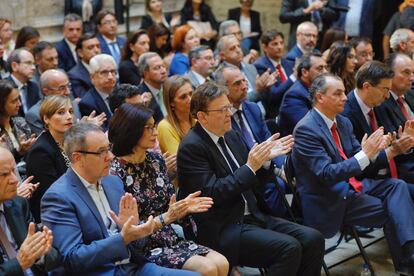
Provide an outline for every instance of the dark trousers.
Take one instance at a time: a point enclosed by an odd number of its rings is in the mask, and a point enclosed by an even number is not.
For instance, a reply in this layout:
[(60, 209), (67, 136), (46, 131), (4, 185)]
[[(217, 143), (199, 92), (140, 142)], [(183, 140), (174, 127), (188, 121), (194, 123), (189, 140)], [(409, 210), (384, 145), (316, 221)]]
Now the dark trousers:
[(317, 230), (278, 218), (268, 216), (266, 222), (261, 222), (249, 215), (245, 217), (241, 232), (241, 244), (238, 264), (253, 267), (264, 267), (268, 268), (268, 275), (310, 275), (320, 275), (325, 246), (324, 243), (324, 237)]

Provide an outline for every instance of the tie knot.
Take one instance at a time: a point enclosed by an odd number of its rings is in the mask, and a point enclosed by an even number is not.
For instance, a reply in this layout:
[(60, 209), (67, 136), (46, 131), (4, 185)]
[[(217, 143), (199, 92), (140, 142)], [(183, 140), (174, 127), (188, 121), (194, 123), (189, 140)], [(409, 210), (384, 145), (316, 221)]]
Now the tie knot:
[(401, 96), (397, 98), (397, 102), (401, 104), (403, 104), (403, 98)]
[(368, 112), (368, 114), (370, 118), (374, 117), (374, 113), (373, 109), (369, 109), (371, 110)]
[(223, 148), (225, 148), (225, 142), (224, 137), (220, 137), (218, 140), (219, 145)]
[(335, 122), (334, 122), (331, 127), (331, 131), (334, 132), (338, 131), (337, 130), (337, 127)]

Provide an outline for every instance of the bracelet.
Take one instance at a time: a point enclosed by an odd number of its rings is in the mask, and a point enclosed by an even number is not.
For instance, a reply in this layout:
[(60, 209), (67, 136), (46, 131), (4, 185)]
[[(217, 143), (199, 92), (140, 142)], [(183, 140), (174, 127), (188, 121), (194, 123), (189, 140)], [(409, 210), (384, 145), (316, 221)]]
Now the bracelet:
[(159, 219), (161, 223), (161, 224), (163, 227), (166, 226), (164, 219), (162, 214), (159, 215)]

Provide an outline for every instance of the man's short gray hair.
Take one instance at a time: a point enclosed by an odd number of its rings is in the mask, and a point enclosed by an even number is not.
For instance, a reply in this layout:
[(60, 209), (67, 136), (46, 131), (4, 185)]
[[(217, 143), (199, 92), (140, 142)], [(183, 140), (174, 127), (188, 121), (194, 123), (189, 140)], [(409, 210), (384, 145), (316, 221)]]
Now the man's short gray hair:
[(90, 74), (93, 74), (99, 71), (101, 67), (104, 63), (112, 63), (116, 69), (117, 67), (116, 62), (112, 56), (107, 54), (99, 54), (90, 59), (89, 65), (91, 70)]
[(229, 34), (227, 29), (233, 26), (239, 26), (239, 23), (237, 21), (233, 20), (226, 20), (222, 22), (219, 27), (219, 37), (221, 37)]
[(101, 128), (94, 124), (81, 122), (76, 124), (66, 131), (64, 137), (64, 150), (70, 161), (72, 162), (72, 154), (77, 151), (87, 150), (87, 145), (86, 138), (88, 133), (93, 132), (104, 132)]
[(63, 25), (64, 25), (69, 22), (74, 22), (81, 21), (82, 23), (82, 19), (78, 14), (72, 13), (67, 14), (64, 18)]
[(326, 73), (321, 75), (320, 75), (314, 79), (309, 90), (309, 95), (312, 102), (314, 105), (316, 102), (316, 94), (318, 93), (325, 94), (327, 89), (328, 79), (330, 78), (341, 81), (342, 83), (342, 79), (338, 76), (330, 73)]
[(224, 71), (226, 70), (230, 70), (239, 71), (241, 70), (237, 67), (233, 65), (226, 62), (223, 63), (222, 62), (214, 73), (214, 79), (216, 83), (223, 86), (227, 86), (227, 81), (224, 76)]
[(149, 71), (149, 66), (148, 59), (158, 56), (159, 56), (157, 53), (153, 52), (148, 52), (140, 55), (138, 62), (138, 68), (140, 76), (143, 78), (145, 72), (148, 71)]
[(390, 39), (390, 45), (391, 49), (395, 52), (397, 52), (401, 49), (400, 48), (399, 44), (402, 42), (407, 42), (409, 39), (410, 34), (414, 31), (409, 30), (411, 29), (399, 28), (401, 29), (397, 29), (391, 36)]
[(225, 51), (225, 46), (227, 45), (225, 45), (228, 39), (232, 38), (230, 37), (235, 37), (233, 38), (238, 39), (234, 36), (236, 35), (230, 34), (231, 35), (226, 35), (221, 37), (217, 43), (216, 47), (219, 54), (220, 53), (221, 53)]

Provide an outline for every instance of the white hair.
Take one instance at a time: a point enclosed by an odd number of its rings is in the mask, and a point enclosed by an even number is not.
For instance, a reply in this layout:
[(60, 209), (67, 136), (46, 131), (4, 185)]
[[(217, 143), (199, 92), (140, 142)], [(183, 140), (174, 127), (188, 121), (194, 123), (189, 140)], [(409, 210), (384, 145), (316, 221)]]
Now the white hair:
[(402, 42), (406, 42), (409, 40), (410, 34), (413, 32), (409, 29), (402, 28), (395, 30), (390, 39), (390, 48), (395, 52), (399, 51), (400, 48), (399, 45)]
[(116, 69), (117, 66), (116, 63), (114, 59), (111, 55), (105, 54), (99, 54), (90, 59), (89, 65), (91, 70), (90, 74), (93, 74), (99, 71), (101, 66), (105, 63), (112, 63)]

